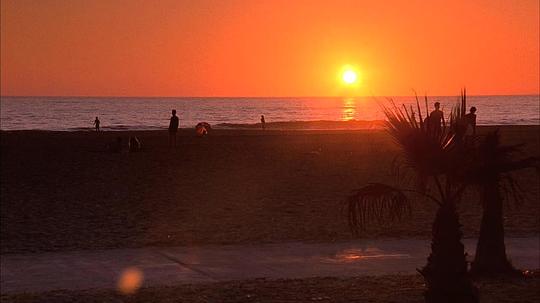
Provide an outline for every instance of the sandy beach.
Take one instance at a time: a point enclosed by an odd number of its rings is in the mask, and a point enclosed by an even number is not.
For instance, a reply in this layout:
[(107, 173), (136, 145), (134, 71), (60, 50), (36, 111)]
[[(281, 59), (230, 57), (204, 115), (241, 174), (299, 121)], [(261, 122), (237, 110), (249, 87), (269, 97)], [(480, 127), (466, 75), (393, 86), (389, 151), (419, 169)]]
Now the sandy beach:
[[(195, 137), (192, 128), (179, 131), (179, 146), (173, 150), (167, 146), (167, 131), (127, 132), (62, 132), (28, 131), (1, 132), (1, 191), (2, 199), (1, 210), (2, 254), (128, 247), (282, 242), (289, 241), (323, 242), (344, 240), (352, 238), (341, 208), (346, 197), (353, 190), (369, 182), (391, 182), (390, 165), (398, 150), (384, 130), (216, 130), (203, 139)], [(525, 201), (520, 207), (510, 204), (505, 211), (507, 236), (538, 235), (540, 228), (539, 181), (535, 171), (527, 170), (515, 174), (525, 193)], [(413, 216), (391, 226), (373, 226), (360, 237), (404, 237), (429, 238), (435, 206), (419, 199), (415, 203)], [(504, 126), (501, 130), (505, 144), (525, 143), (525, 155), (540, 155), (539, 126)], [(465, 238), (478, 234), (481, 211), (477, 196), (470, 193), (462, 203), (461, 219)], [(137, 153), (109, 153), (105, 146), (120, 135), (125, 143), (134, 134), (142, 140), (143, 150)], [(480, 127), (479, 134), (483, 133), (495, 127)]]
[[(285, 302), (361, 302), (384, 303), (392, 302), (415, 303), (424, 302), (422, 295), (424, 287), (424, 280), (418, 275), (388, 275), (386, 276), (362, 276), (351, 278), (332, 278), (326, 277), (320, 278), (275, 280), (259, 279), (244, 281), (215, 283), (199, 285), (181, 285), (173, 287), (144, 288), (135, 294), (128, 297), (111, 290), (65, 291), (54, 291), (45, 293), (35, 294), (3, 295), (2, 300), (6, 302), (22, 302), (26, 303), (47, 301), (56, 303), (79, 302), (130, 302), (177, 302), (176, 299), (186, 302), (266, 302), (270, 303)], [(483, 293), (481, 302), (508, 302), (533, 303), (538, 302), (538, 292), (539, 280), (537, 276), (524, 279), (514, 279), (506, 277), (478, 281), (477, 285)]]

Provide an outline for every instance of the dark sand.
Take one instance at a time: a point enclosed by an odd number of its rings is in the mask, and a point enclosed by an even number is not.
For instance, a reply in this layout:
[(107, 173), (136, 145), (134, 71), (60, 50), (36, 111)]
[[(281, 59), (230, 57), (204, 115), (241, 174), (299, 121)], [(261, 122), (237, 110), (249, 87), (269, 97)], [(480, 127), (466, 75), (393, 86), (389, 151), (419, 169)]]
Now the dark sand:
[[(352, 190), (370, 182), (391, 182), (389, 167), (398, 150), (385, 132), (380, 130), (300, 131), (216, 130), (207, 138), (195, 138), (192, 130), (181, 130), (177, 149), (167, 148), (167, 131), (135, 132), (54, 132), (32, 131), (1, 132), (1, 253), (25, 253), (45, 251), (123, 247), (252, 243), (291, 241), (334, 241), (352, 238), (340, 206)], [(539, 180), (533, 169), (515, 174), (527, 194), (523, 206), (507, 208), (505, 225), (508, 236), (538, 235), (540, 228)], [(429, 237), (435, 208), (430, 202), (416, 201), (412, 217), (391, 226), (373, 226), (362, 237)], [(540, 155), (539, 126), (502, 127), (504, 143), (526, 143), (525, 155)], [(461, 204), (461, 218), (465, 237), (478, 235), (481, 208), (475, 195), (471, 195)], [(113, 154), (105, 151), (105, 145), (121, 135), (126, 143), (129, 136), (135, 134), (142, 140), (144, 152)], [(493, 128), (483, 127), (480, 133)]]
[[(188, 285), (183, 285), (172, 287), (144, 288), (131, 295), (124, 295), (112, 290), (66, 291), (58, 291), (36, 294), (3, 295), (0, 301), (25, 303), (36, 302), (53, 302), (58, 303), (77, 302), (207, 302), (362, 302), (381, 303), (385, 302), (416, 303), (424, 302), (423, 295), (425, 289), (423, 278), (419, 275), (409, 276), (393, 275), (389, 276), (344, 278), (317, 278), (286, 280), (270, 280), (260, 279), (244, 281)], [(481, 280), (474, 283), (479, 287), (482, 303), (508, 302), (533, 303), (540, 301), (540, 277), (536, 274), (526, 278), (505, 278)]]

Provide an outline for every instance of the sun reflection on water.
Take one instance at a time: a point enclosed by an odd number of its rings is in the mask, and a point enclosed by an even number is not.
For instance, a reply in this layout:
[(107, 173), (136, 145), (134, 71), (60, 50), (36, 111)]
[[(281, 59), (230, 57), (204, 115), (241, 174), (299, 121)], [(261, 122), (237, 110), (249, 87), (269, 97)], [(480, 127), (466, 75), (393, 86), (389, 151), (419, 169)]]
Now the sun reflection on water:
[(344, 98), (343, 100), (342, 113), (342, 121), (347, 121), (354, 120), (356, 116), (356, 102), (355, 98)]

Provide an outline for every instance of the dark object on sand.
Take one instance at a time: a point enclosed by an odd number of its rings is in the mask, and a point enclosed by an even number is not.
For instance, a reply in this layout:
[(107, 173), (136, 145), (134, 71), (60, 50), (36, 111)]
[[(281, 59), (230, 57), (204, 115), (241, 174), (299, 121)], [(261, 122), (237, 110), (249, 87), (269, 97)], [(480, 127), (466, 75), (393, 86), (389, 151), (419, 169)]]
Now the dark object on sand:
[(108, 145), (108, 151), (115, 153), (120, 153), (122, 150), (122, 139), (121, 137), (117, 137), (116, 140)]
[(211, 125), (209, 123), (205, 122), (201, 122), (197, 124), (195, 128), (197, 136), (201, 137), (207, 135), (211, 129)]
[(139, 139), (135, 136), (131, 137), (130, 137), (128, 144), (129, 150), (129, 152), (137, 152), (141, 150), (141, 143)]

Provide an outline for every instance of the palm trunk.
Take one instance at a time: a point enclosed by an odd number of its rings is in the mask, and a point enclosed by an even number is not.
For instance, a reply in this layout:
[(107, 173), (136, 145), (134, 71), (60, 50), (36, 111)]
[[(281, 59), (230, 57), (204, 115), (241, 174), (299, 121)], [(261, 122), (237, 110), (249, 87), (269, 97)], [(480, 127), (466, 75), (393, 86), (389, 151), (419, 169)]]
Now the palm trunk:
[(462, 235), (458, 218), (455, 207), (454, 201), (445, 201), (437, 212), (433, 227), (433, 237), (431, 247), (432, 251), (428, 259), (427, 265), (419, 272), (423, 275), (427, 285), (427, 289), (425, 293), (425, 300), (429, 303), (434, 302), (441, 303), (460, 302), (467, 303), (478, 302), (478, 289), (472, 284), (467, 271), (467, 263), (463, 245), (461, 241)]
[(496, 179), (485, 184), (482, 190), (482, 200), (484, 207), (479, 237), (474, 261), (471, 265), (471, 272), (480, 275), (486, 275), (504, 273), (511, 273), (516, 271), (508, 260), (505, 249), (503, 217), (503, 203), (498, 182)]

